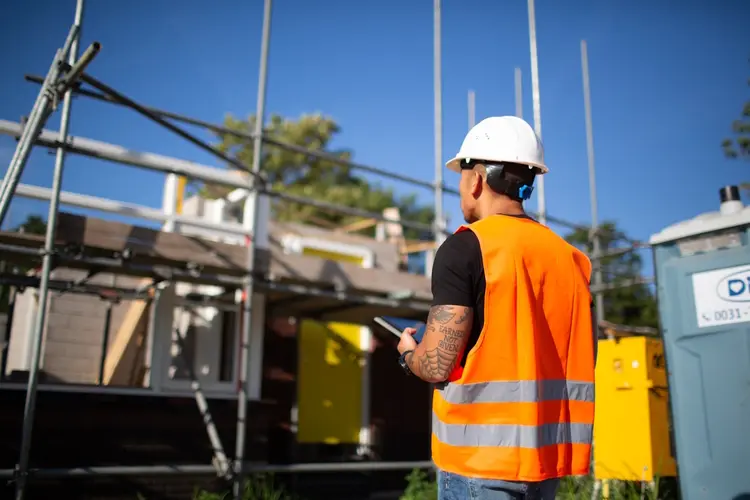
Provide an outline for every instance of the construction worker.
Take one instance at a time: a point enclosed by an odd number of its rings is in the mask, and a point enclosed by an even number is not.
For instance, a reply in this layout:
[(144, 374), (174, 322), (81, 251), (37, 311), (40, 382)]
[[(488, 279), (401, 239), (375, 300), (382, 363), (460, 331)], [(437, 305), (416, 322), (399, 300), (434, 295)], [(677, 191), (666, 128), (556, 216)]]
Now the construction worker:
[(535, 176), (547, 173), (541, 142), (527, 122), (517, 117), (503, 116), (484, 119), (469, 131), (457, 156), (447, 163), (447, 168), (460, 174), (461, 209), (468, 225), (462, 226), (441, 245), (434, 259), (432, 275), (433, 302), (422, 341), (415, 344), (413, 329), (406, 329), (399, 344), (400, 362), (405, 371), (435, 385), (432, 419), (432, 458), (438, 470), (438, 499), (553, 499), (561, 477), (588, 474), (594, 421), (594, 376), (596, 340), (593, 332), (590, 284), (591, 264), (586, 255), (524, 213), (523, 202), (531, 195)]

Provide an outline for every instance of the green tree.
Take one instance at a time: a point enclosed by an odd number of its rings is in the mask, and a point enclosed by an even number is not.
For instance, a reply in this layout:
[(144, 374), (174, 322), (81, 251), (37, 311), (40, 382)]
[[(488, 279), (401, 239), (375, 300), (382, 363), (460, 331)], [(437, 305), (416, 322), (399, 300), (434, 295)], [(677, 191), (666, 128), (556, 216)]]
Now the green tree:
[[(725, 156), (729, 158), (750, 160), (750, 101), (746, 101), (743, 107), (739, 119), (734, 120), (732, 124), (732, 136), (726, 139), (722, 142), (722, 146)], [(750, 78), (747, 83), (750, 87)]]
[[(655, 298), (648, 286), (643, 283), (630, 286), (625, 286), (606, 291), (604, 297), (605, 319), (614, 323), (635, 326), (657, 327), (657, 310)], [(609, 284), (623, 284), (641, 278), (643, 265), (641, 257), (637, 252), (630, 251), (607, 257), (601, 259), (602, 264), (603, 282)], [(606, 221), (600, 225), (600, 244), (603, 252), (630, 247), (632, 243), (613, 221)], [(578, 229), (566, 236), (566, 240), (591, 255), (593, 251), (593, 245), (590, 241), (588, 231), (584, 229)]]
[(16, 227), (13, 231), (29, 234), (45, 235), (47, 225), (45, 220), (39, 215), (30, 214), (32, 215), (28, 215), (24, 222)]
[[(390, 189), (369, 181), (353, 172), (348, 166), (267, 144), (263, 149), (261, 169), (273, 189), (291, 194), (379, 213), (386, 208), (394, 206), (399, 207), (402, 219), (430, 224), (435, 216), (432, 208), (419, 204), (415, 196), (398, 196)], [(352, 152), (345, 149), (332, 149), (331, 144), (340, 128), (332, 119), (319, 114), (303, 115), (294, 121), (274, 114), (267, 125), (266, 133), (277, 140), (318, 151), (323, 151), (342, 160), (351, 160)], [(284, 221), (323, 221), (334, 225), (345, 224), (361, 219), (307, 205), (275, 200), (273, 204), (274, 219)], [(251, 141), (229, 134), (217, 134), (219, 140), (218, 149), (249, 166), (253, 160), (253, 149)], [(224, 127), (248, 134), (254, 129), (255, 115), (243, 120), (227, 115), (224, 122)], [(228, 190), (214, 186), (199, 186), (202, 195), (210, 197), (224, 196)], [(407, 237), (413, 238), (430, 236), (406, 229)]]

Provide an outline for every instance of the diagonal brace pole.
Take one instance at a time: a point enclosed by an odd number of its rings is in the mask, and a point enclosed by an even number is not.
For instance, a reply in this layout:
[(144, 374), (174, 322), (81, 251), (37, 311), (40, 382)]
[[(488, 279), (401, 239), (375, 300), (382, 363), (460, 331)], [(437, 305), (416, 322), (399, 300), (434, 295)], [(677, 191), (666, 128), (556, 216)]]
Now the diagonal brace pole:
[[(88, 48), (80, 59), (71, 68), (64, 63), (64, 59), (70, 48), (66, 41), (66, 47), (58, 50), (32, 110), (27, 123), (23, 130), (7, 172), (0, 187), (0, 227), (6, 216), (12, 199), (26, 164), (35, 140), (39, 135), (47, 120), (56, 107), (61, 96), (65, 94), (75, 81), (76, 75), (80, 75), (86, 67), (93, 59), (100, 49), (100, 44), (96, 41)], [(77, 29), (71, 29), (71, 34), (77, 33)]]
[[(272, 198), (283, 200), (288, 202), (304, 204), (323, 210), (329, 210), (335, 213), (341, 213), (366, 218), (373, 218), (387, 222), (398, 222), (404, 226), (423, 231), (433, 231), (434, 226), (413, 221), (395, 221), (382, 215), (353, 207), (340, 206), (324, 201), (299, 196), (288, 193), (270, 189), (262, 173), (257, 172), (240, 161), (231, 157), (185, 130), (175, 125), (164, 118), (158, 112), (140, 104), (88, 74), (84, 74), (80, 76), (81, 81), (97, 89), (113, 101), (130, 108), (171, 131), (207, 152), (238, 169), (251, 175), (253, 181), (248, 187), (249, 191), (267, 195)], [(450, 234), (443, 229), (444, 234)]]
[(180, 325), (180, 328), (174, 330), (175, 337), (179, 350), (178, 358), (180, 363), (186, 370), (190, 379), (191, 388), (194, 393), (195, 399), (206, 429), (213, 451), (213, 462), (219, 476), (224, 477), (228, 479), (231, 473), (229, 462), (223, 446), (217, 429), (201, 386), (194, 369), (194, 359), (187, 354), (187, 350), (184, 341), (184, 337), (187, 333), (194, 314), (193, 310), (187, 309), (188, 320), (186, 325)]

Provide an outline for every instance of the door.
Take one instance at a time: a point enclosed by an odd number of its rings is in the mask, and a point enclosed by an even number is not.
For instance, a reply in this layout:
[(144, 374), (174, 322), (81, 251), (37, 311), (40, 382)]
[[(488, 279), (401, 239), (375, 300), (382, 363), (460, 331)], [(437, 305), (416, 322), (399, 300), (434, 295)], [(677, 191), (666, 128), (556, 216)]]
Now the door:
[[(369, 440), (369, 379), (367, 359), (370, 345), (370, 332), (368, 328), (353, 324), (302, 320), (299, 333), (298, 380), (298, 431), (297, 438), (299, 443), (353, 444), (367, 445)], [(355, 254), (340, 250), (335, 250), (302, 244), (301, 254), (336, 261), (352, 262), (367, 267), (372, 261), (360, 253)]]
[(676, 452), (684, 500), (730, 498), (750, 491), (750, 476), (747, 472), (750, 461), (750, 293), (750, 248), (743, 247), (673, 260), (665, 264), (659, 290), (660, 309), (669, 379)]

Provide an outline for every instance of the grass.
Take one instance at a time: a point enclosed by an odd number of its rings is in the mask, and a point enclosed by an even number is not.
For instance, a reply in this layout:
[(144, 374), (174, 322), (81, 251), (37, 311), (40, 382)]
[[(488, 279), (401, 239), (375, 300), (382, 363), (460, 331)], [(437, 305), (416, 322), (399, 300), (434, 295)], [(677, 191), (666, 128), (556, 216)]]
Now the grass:
[[(656, 480), (654, 488), (642, 488), (640, 483), (617, 481), (610, 481), (610, 500), (672, 500), (676, 499), (674, 486), (668, 481)], [(399, 500), (437, 500), (437, 485), (424, 471), (415, 469), (406, 478), (408, 486)], [(568, 500), (591, 499), (595, 482), (592, 476), (570, 477), (563, 479), (558, 490), (556, 500)]]
[[(674, 480), (656, 480), (653, 490), (648, 487), (642, 488), (640, 483), (617, 481), (610, 481), (610, 500), (672, 500), (676, 499)], [(248, 479), (242, 500), (300, 500), (297, 496), (287, 492), (283, 486), (276, 484), (272, 475), (255, 475)], [(424, 470), (414, 469), (406, 477), (407, 485), (399, 500), (437, 500), (437, 484), (430, 474)], [(568, 500), (591, 499), (595, 482), (592, 476), (583, 477), (569, 477), (562, 480), (557, 495), (556, 500)], [(231, 492), (216, 493), (196, 490), (193, 496), (193, 500), (232, 500)]]
[(426, 471), (419, 469), (413, 469), (410, 474), (406, 477), (407, 482), (407, 486), (400, 500), (437, 500), (437, 483), (431, 479)]
[[(295, 495), (288, 493), (284, 487), (275, 483), (273, 475), (267, 475), (259, 474), (248, 478), (242, 498), (244, 500), (299, 500)], [(194, 500), (231, 500), (233, 497), (231, 491), (219, 492), (219, 493), (196, 489), (192, 498)], [(142, 495), (138, 495), (138, 500), (146, 500)]]

